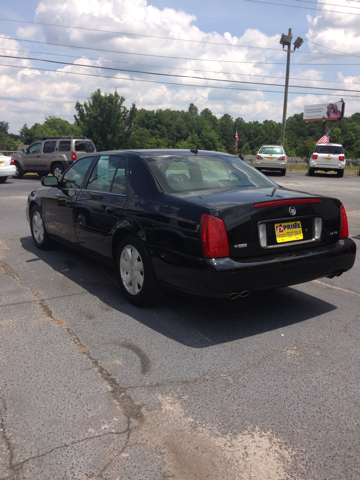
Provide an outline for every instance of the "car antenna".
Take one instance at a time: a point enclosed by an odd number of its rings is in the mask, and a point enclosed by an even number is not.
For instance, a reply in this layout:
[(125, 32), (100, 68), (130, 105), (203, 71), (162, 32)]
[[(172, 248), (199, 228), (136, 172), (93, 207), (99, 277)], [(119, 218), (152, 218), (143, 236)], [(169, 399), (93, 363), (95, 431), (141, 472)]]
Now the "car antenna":
[(190, 151), (195, 154), (195, 157), (197, 155), (198, 151), (197, 147), (196, 145), (195, 149), (191, 149)]

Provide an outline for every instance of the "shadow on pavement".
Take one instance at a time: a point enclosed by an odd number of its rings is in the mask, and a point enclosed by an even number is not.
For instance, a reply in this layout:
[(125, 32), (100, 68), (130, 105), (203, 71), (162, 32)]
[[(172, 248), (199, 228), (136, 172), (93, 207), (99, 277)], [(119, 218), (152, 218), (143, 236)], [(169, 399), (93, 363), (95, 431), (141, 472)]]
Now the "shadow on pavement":
[[(88, 293), (96, 297), (107, 306), (131, 317), (157, 332), (175, 341), (193, 348), (204, 348), (264, 333), (308, 320), (335, 310), (336, 306), (290, 287), (257, 293), (245, 298), (233, 300), (201, 299), (172, 294), (167, 294), (161, 303), (153, 307), (141, 309), (132, 305), (123, 297), (119, 287), (115, 270), (69, 248), (56, 244), (52, 250), (45, 251), (37, 250), (30, 236), (21, 239), (23, 248), (51, 267), (55, 271), (81, 287)], [(32, 259), (27, 262), (37, 261)]]

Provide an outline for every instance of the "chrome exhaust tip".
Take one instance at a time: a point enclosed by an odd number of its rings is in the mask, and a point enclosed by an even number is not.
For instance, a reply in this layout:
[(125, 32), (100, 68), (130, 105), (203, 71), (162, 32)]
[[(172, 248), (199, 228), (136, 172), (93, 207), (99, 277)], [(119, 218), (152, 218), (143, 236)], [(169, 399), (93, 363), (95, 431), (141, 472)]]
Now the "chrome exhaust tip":
[(234, 300), (238, 298), (244, 298), (250, 295), (251, 293), (251, 291), (249, 290), (245, 290), (239, 293), (237, 292), (230, 293), (227, 298), (230, 300)]

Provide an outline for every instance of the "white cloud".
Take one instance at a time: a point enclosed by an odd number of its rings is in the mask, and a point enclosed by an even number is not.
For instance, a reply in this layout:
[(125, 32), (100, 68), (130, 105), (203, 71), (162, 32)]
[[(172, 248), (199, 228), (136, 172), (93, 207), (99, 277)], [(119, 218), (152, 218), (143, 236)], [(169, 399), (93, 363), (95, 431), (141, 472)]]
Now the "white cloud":
[[(10, 130), (16, 133), (26, 121), (29, 125), (43, 121), (44, 116), (55, 115), (73, 121), (75, 101), (85, 102), (98, 87), (105, 92), (117, 91), (126, 98), (127, 107), (135, 102), (139, 108), (156, 109), (161, 108), (186, 109), (192, 101), (199, 109), (208, 108), (218, 115), (228, 113), (235, 118), (241, 115), (246, 121), (272, 119), (281, 122), (283, 94), (270, 95), (260, 91), (224, 90), (210, 88), (214, 83), (209, 78), (247, 82), (284, 83), (284, 65), (262, 64), (257, 62), (286, 62), (286, 56), (279, 44), (280, 35), (269, 36), (256, 29), (247, 29), (240, 38), (228, 32), (224, 34), (203, 32), (196, 25), (196, 16), (169, 8), (159, 9), (145, 0), (42, 0), (37, 7), (35, 22), (71, 26), (76, 28), (63, 28), (50, 26), (19, 28), (18, 35), (24, 38), (77, 47), (88, 47), (88, 50), (40, 45), (38, 50), (77, 57), (50, 57), (32, 53), (28, 56), (74, 63), (68, 66), (28, 60), (5, 60), (8, 65), (15, 64), (23, 68), (0, 67), (0, 119), (10, 122)], [(338, 49), (345, 48), (346, 42), (353, 42), (352, 48), (359, 51), (360, 45), (355, 19), (346, 30), (337, 26), (338, 15), (323, 13), (315, 18), (309, 17), (308, 39)], [(291, 76), (296, 79), (296, 84), (319, 85), (315, 80), (327, 79), (323, 69), (315, 66), (304, 70), (297, 69)], [(161, 76), (104, 70), (99, 67), (126, 69), (208, 78), (202, 79)], [(26, 44), (0, 38), (0, 47), (8, 49), (6, 55), (19, 54)], [(289, 97), (288, 116), (301, 111), (308, 96)], [(228, 88), (261, 88), (256, 85), (237, 83), (216, 83)], [(153, 37), (127, 35), (123, 32), (148, 35)], [(179, 42), (168, 38), (186, 39), (194, 41)], [(178, 83), (178, 86), (161, 84), (161, 82)], [(138, 80), (150, 80), (160, 83), (145, 83)], [(186, 84), (207, 86), (187, 87)], [(28, 50), (35, 50), (32, 43)], [(315, 97), (314, 104), (322, 97)], [(251, 47), (263, 47), (261, 51)], [(319, 47), (311, 44), (314, 51)], [(88, 75), (73, 75), (77, 72)], [(270, 79), (269, 74), (278, 77)], [(26, 70), (29, 66), (36, 70)], [(55, 70), (46, 72), (40, 69)]]

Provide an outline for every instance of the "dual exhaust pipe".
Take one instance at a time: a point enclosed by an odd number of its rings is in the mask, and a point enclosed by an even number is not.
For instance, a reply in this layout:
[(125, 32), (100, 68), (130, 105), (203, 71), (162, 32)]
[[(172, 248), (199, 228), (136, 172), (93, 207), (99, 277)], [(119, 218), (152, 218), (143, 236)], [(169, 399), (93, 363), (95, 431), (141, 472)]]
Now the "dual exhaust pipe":
[(250, 295), (251, 293), (251, 291), (249, 290), (243, 290), (245, 291), (238, 292), (234, 292), (230, 294), (229, 294), (227, 298), (230, 300), (234, 300), (238, 298), (244, 298)]

